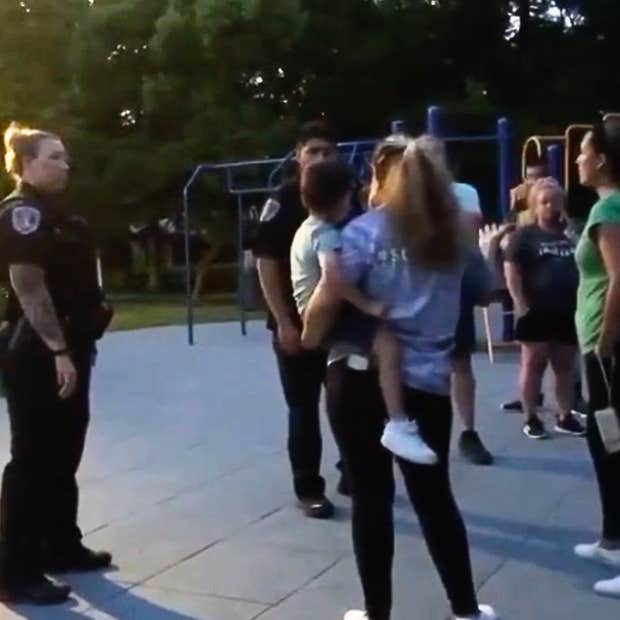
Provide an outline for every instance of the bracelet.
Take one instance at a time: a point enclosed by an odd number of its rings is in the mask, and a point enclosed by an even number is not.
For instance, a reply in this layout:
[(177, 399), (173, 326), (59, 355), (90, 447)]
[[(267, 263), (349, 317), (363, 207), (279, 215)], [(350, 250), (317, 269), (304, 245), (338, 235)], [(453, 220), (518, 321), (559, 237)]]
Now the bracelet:
[(52, 351), (52, 355), (55, 357), (59, 357), (61, 356), (68, 355), (69, 354), (69, 350), (68, 348), (65, 348), (54, 351)]

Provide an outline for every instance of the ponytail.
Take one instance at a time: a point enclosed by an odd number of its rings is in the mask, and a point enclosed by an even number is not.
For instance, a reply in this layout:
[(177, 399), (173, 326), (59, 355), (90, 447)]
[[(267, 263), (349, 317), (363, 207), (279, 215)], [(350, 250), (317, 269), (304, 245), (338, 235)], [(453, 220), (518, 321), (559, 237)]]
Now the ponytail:
[(23, 126), (16, 122), (12, 122), (4, 133), (4, 139), (5, 155), (4, 159), (6, 171), (13, 176), (16, 180), (20, 179), (23, 172), (23, 159), (26, 157), (37, 157), (39, 146), (41, 142), (47, 139), (54, 139), (58, 137), (51, 133)]
[(458, 203), (452, 189), (452, 178), (441, 150), (434, 138), (424, 136), (415, 140), (411, 140), (404, 152), (402, 160), (388, 180), (386, 191), (386, 203), (393, 217), (395, 227), (410, 255), (426, 267), (443, 269), (452, 267), (457, 264), (463, 253), (465, 236), (461, 234), (461, 221)]

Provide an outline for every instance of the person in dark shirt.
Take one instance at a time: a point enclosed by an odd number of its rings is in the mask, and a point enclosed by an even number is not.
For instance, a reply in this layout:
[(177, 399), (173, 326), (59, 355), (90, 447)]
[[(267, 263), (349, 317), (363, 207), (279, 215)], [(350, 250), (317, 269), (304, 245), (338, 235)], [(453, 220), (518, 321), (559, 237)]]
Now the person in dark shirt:
[[(286, 181), (264, 205), (257, 231), (253, 250), (256, 257), (261, 286), (268, 309), (267, 327), (273, 332), (273, 344), (284, 394), (289, 411), (288, 448), (292, 471), (294, 491), (305, 514), (312, 518), (330, 518), (334, 511), (333, 504), (325, 497), (325, 482), (320, 473), (322, 446), (319, 412), (320, 394), (326, 371), (326, 352), (319, 350), (304, 350), (301, 345), (302, 324), (294, 300), (291, 281), (290, 252), (295, 233), (308, 214), (302, 204), (299, 176)], [(299, 171), (314, 163), (339, 156), (332, 127), (321, 121), (306, 123), (301, 129), (296, 148), (296, 159)], [(339, 485), (339, 491), (347, 493), (344, 477)]]
[(61, 603), (68, 598), (71, 588), (48, 581), (46, 573), (100, 570), (111, 565), (111, 554), (85, 548), (77, 521), (79, 491), (75, 476), (83, 453), (89, 418), (89, 388), (96, 343), (107, 327), (112, 314), (99, 283), (95, 247), (86, 221), (66, 212), (61, 197), (69, 175), (68, 155), (62, 141), (54, 134), (12, 125), (5, 134), (6, 167), (18, 183), (15, 191), (3, 200), (0, 215), (0, 272), (11, 284), (5, 320), (12, 335), (3, 356), (3, 376), (11, 425), (11, 460), (4, 471), (0, 504), (0, 601), (43, 604)]
[(575, 315), (578, 276), (574, 258), (575, 244), (565, 233), (564, 211), (565, 193), (554, 178), (538, 180), (531, 188), (529, 198), (532, 219), (535, 223), (519, 229), (509, 241), (505, 256), (505, 269), (508, 288), (514, 301), (517, 318), (516, 335), (522, 346), (521, 379), (521, 395), (525, 417), (524, 434), (533, 439), (548, 438), (544, 425), (536, 413), (545, 367), (550, 364), (555, 376), (557, 402), (559, 410), (555, 431), (580, 437), (585, 431), (572, 412), (574, 401), (574, 376), (577, 359), (577, 345)]

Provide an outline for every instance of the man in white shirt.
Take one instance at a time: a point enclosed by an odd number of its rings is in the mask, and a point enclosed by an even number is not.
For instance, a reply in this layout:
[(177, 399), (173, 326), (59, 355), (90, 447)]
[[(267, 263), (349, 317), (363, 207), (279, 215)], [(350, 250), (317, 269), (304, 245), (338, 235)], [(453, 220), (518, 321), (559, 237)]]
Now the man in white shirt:
[(483, 221), (478, 192), (472, 185), (461, 183), (453, 183), (453, 189), (461, 207), (461, 211), (467, 228), (471, 233), (474, 250), (463, 279), (461, 298), (461, 311), (456, 333), (455, 344), (452, 359), (452, 398), (454, 406), (462, 421), (464, 428), (459, 440), (459, 448), (463, 458), (474, 464), (481, 465), (492, 465), (493, 457), (483, 444), (475, 428), (475, 409), (476, 383), (472, 366), (472, 354), (476, 349), (476, 338), (474, 316), (474, 305), (483, 305), (490, 292), (490, 280), (488, 270), (482, 257), (477, 250), (478, 231)]

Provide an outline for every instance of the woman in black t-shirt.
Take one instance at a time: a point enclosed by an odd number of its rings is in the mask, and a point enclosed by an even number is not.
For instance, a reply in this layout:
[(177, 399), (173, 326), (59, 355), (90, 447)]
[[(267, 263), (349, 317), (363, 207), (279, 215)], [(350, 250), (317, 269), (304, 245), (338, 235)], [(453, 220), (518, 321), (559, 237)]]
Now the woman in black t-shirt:
[(574, 375), (578, 352), (575, 324), (576, 295), (578, 283), (578, 275), (574, 258), (575, 244), (565, 233), (565, 192), (553, 178), (537, 180), (529, 194), (529, 206), (534, 224), (521, 228), (512, 236), (506, 251), (505, 271), (508, 288), (514, 301), (517, 320), (516, 337), (521, 343), (522, 354), (520, 380), (521, 398), (526, 419), (523, 433), (534, 440), (548, 438), (544, 425), (536, 413), (545, 368), (550, 364), (554, 374), (558, 414), (555, 431), (580, 437), (586, 432), (571, 412), (574, 398)]

